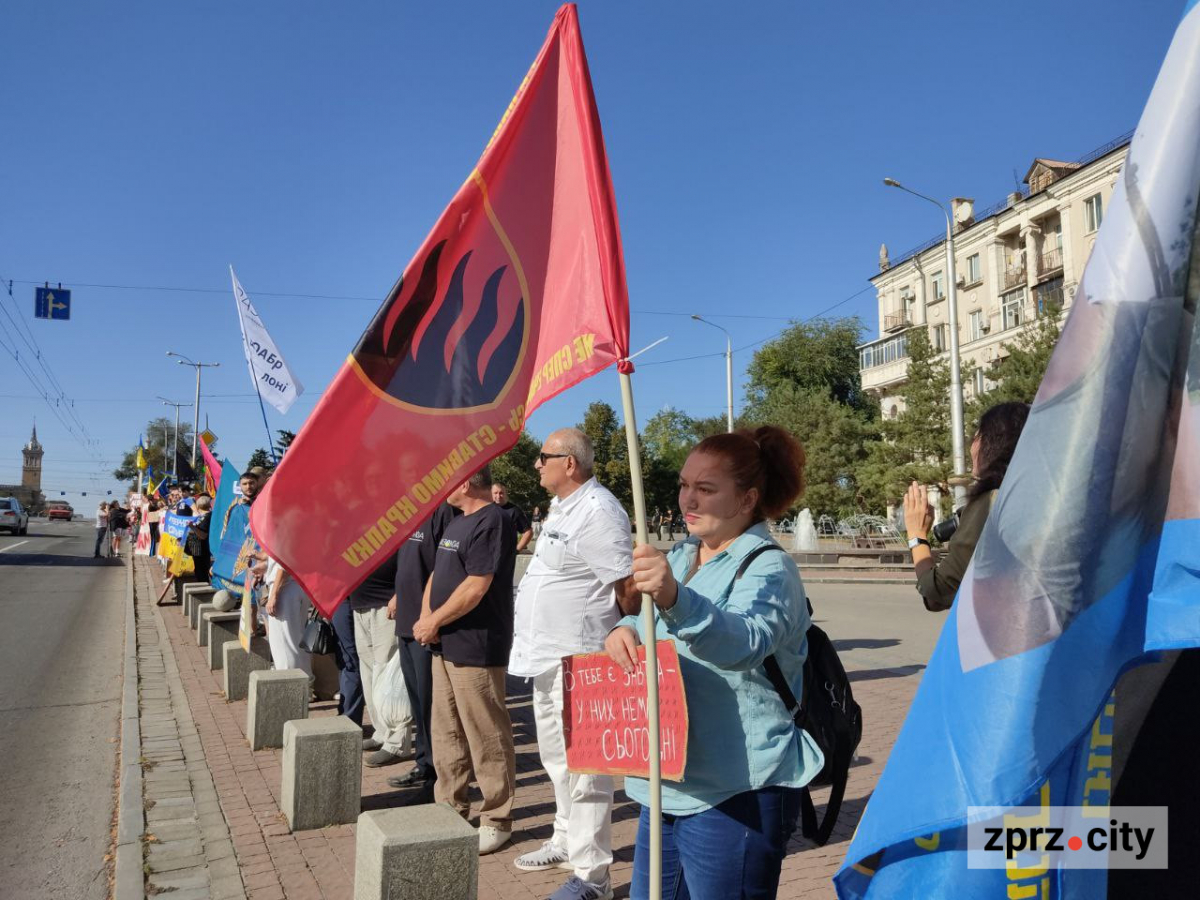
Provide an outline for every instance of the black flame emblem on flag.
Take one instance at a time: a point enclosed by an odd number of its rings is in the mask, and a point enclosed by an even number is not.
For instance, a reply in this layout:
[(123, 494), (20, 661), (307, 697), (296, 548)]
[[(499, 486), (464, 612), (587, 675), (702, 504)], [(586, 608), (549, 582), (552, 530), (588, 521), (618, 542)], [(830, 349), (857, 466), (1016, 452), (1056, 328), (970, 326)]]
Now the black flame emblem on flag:
[(461, 255), (444, 290), (439, 286), (439, 266), (446, 241), (436, 244), (423, 262), (416, 287), (406, 300), (402, 279), (376, 315), (353, 354), (362, 373), (382, 393), (406, 405), (435, 410), (465, 410), (493, 405), (501, 396), (521, 358), (526, 329), (524, 297), (514, 305), (501, 303), (502, 288), (514, 286), (515, 279), (508, 265), (500, 265), (486, 275), (477, 305), (467, 293), (468, 275), (482, 263), (472, 260), (474, 250)]

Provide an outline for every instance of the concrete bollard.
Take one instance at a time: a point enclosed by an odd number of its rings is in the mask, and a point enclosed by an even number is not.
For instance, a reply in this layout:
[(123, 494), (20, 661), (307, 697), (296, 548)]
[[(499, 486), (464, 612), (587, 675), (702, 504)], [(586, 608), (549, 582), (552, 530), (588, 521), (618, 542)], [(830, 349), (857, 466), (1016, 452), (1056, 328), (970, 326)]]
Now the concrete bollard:
[(435, 897), (441, 900), (476, 900), (478, 891), (479, 839), (476, 831), (446, 804), (429, 804), (367, 812), (359, 816), (356, 831), (356, 850), (354, 900), (424, 900)]
[(215, 608), (212, 603), (208, 602), (204, 603), (198, 602), (193, 602), (189, 615), (190, 626), (193, 631), (197, 631), (200, 621), (200, 613), (204, 611), (209, 611)]
[(190, 616), (191, 607), (198, 602), (211, 602), (212, 598), (216, 593), (216, 589), (202, 582), (184, 584), (182, 591), (182, 610), (185, 614)]
[(239, 637), (240, 612), (220, 612), (215, 610), (204, 613), (202, 625), (207, 632), (208, 659), (210, 670), (222, 669), (223, 664), (223, 647), (226, 642), (231, 641), (237, 642)]
[(300, 669), (252, 671), (249, 675), (246, 736), (252, 750), (281, 747), (283, 742), (283, 727), (285, 722), (307, 718), (310, 691), (309, 676)]
[(222, 647), (223, 690), (227, 701), (245, 700), (248, 695), (249, 678), (252, 672), (270, 669), (271, 663), (269, 647), (265, 639), (256, 637), (251, 639), (250, 653), (243, 649), (239, 641), (225, 642)]
[(280, 807), (293, 832), (356, 822), (361, 808), (362, 766), (362, 729), (345, 716), (328, 718), (292, 720), (285, 723), (283, 729), (282, 780)]
[(211, 603), (199, 603), (194, 605), (195, 617), (194, 629), (196, 633), (198, 645), (201, 647), (207, 646), (207, 628), (204, 618), (204, 614), (210, 612), (214, 612), (216, 607)]

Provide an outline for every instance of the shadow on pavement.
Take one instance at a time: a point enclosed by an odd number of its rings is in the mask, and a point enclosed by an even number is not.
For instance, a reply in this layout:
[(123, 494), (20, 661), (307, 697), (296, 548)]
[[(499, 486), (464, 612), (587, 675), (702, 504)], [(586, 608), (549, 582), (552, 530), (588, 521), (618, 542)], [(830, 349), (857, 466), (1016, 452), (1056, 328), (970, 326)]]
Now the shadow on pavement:
[(832, 643), (835, 649), (840, 652), (858, 649), (875, 649), (896, 646), (901, 643), (899, 639), (867, 639), (833, 639)]
[(851, 682), (874, 680), (897, 677), (906, 677), (922, 671), (927, 667), (923, 664), (911, 664), (887, 668), (858, 670), (848, 672), (848, 677)]
[(0, 555), (0, 566), (80, 567), (119, 567), (123, 565), (120, 560), (112, 558), (94, 558), (90, 556), (77, 556), (57, 555), (41, 553), (29, 554), (20, 554), (6, 553)]

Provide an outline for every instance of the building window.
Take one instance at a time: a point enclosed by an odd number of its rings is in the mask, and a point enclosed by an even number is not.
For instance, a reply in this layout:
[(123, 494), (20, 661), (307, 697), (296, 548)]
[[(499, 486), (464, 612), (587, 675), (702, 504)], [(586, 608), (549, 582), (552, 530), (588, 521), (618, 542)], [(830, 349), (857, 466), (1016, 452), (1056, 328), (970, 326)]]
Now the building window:
[(1036, 315), (1041, 316), (1051, 312), (1055, 314), (1062, 309), (1065, 304), (1064, 285), (1063, 278), (1059, 277), (1045, 282), (1037, 287), (1035, 291), (1035, 297)]
[(1087, 198), (1084, 203), (1086, 233), (1092, 233), (1098, 230), (1102, 222), (1103, 212), (1102, 201), (1100, 193)]
[(931, 330), (931, 345), (935, 352), (943, 352), (948, 348), (947, 337), (947, 326), (944, 324), (934, 326)]
[(986, 378), (982, 367), (978, 367), (974, 369), (973, 378), (974, 397), (978, 397), (985, 393), (987, 389)]
[(900, 334), (893, 338), (863, 347), (860, 352), (860, 368), (864, 370), (899, 360), (907, 357), (907, 334)]
[(966, 261), (966, 284), (973, 284), (982, 281), (980, 254), (976, 253), (968, 257)]
[(982, 310), (971, 311), (969, 318), (970, 339), (973, 341), (981, 339), (985, 334), (985, 321), (984, 314)]
[(940, 270), (931, 276), (931, 287), (934, 301), (944, 299), (945, 295), (945, 283), (943, 273)]
[(1001, 299), (1001, 307), (1002, 329), (1007, 330), (1019, 326), (1023, 320), (1023, 310), (1025, 299), (1025, 290), (1023, 288), (1005, 295)]

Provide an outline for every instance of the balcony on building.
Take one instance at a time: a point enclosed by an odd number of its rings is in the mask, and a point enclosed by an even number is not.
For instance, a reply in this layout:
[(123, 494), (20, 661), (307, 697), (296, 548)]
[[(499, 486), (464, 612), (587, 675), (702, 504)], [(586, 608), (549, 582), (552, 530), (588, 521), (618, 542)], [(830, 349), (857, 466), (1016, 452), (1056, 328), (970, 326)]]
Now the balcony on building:
[(1038, 255), (1037, 276), (1039, 281), (1046, 280), (1062, 273), (1063, 267), (1063, 252), (1061, 246), (1052, 249), (1044, 250)]
[(903, 381), (907, 374), (908, 355), (907, 346), (907, 331), (895, 335), (882, 337), (859, 346), (860, 358), (860, 372), (863, 388), (868, 391), (875, 390)]
[(907, 311), (884, 314), (884, 331), (890, 334), (905, 330), (913, 324)]
[(1017, 287), (1026, 285), (1027, 280), (1027, 272), (1023, 253), (1006, 257), (1004, 266), (1001, 276), (1001, 292)]

